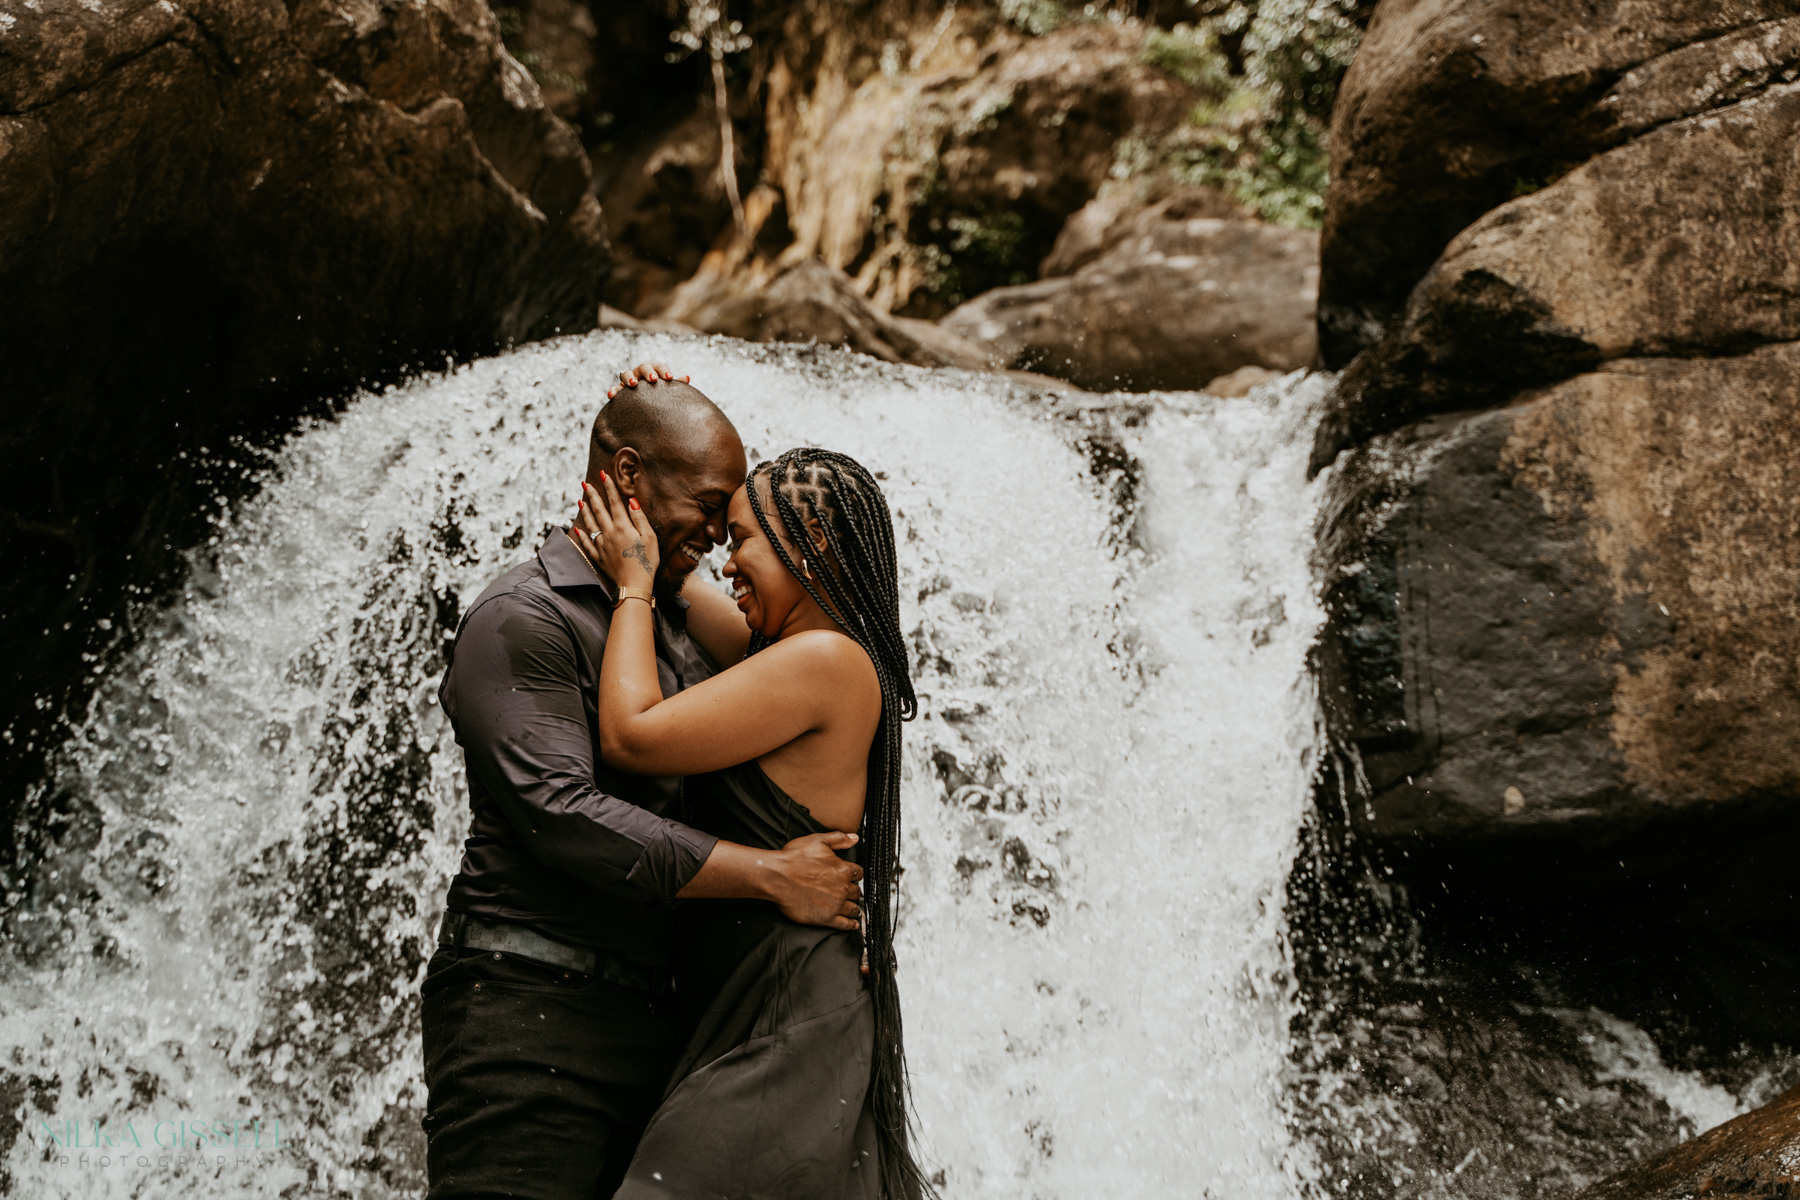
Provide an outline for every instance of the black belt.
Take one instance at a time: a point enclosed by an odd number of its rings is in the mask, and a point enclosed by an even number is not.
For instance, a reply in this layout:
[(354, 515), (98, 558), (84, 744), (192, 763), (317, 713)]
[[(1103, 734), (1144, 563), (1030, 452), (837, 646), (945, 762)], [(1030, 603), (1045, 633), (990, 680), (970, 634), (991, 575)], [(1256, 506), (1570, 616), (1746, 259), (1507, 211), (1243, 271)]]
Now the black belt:
[(609, 953), (571, 945), (552, 939), (524, 925), (510, 922), (492, 922), (454, 911), (447, 911), (438, 935), (438, 944), (508, 953), (583, 974), (596, 974), (604, 981), (658, 996), (667, 995), (673, 988), (668, 970), (631, 962)]

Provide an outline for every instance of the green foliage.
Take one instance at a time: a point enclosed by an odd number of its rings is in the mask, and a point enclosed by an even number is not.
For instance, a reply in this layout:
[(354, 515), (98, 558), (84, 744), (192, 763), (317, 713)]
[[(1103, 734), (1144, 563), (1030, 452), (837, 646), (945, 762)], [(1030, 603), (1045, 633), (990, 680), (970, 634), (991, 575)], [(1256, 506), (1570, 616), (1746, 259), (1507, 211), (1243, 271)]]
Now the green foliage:
[(524, 66), (540, 85), (548, 84), (562, 88), (578, 96), (585, 95), (588, 90), (586, 81), (544, 62), (541, 56), (523, 46), (524, 21), (521, 9), (511, 6), (496, 6), (493, 10), (500, 30), (503, 44), (514, 59)]
[(1033, 277), (1024, 252), (1030, 234), (1023, 216), (1011, 210), (977, 215), (956, 212), (927, 222), (927, 238), (919, 247), (919, 260), (927, 275), (926, 292), (934, 301), (948, 309), (990, 288), (1025, 283)]
[(1359, 0), (1233, 0), (1222, 19), (1242, 22), (1245, 73), (1251, 84), (1267, 95), (1278, 123), (1305, 117), (1322, 124), (1328, 121), (1339, 83), (1359, 44), (1360, 30), (1354, 18), (1365, 5)]
[(1195, 90), (1208, 95), (1225, 96), (1231, 87), (1231, 63), (1220, 48), (1214, 30), (1201, 26), (1181, 24), (1168, 31), (1156, 29), (1147, 38), (1142, 54), (1143, 61), (1167, 72)]
[(1184, 184), (1212, 186), (1224, 191), (1271, 223), (1315, 229), (1321, 222), (1328, 179), (1328, 160), (1316, 122), (1298, 122), (1284, 127), (1257, 124), (1240, 133), (1229, 128), (1206, 128), (1198, 139), (1168, 154), (1173, 177)]
[(1328, 174), (1327, 122), (1341, 80), (1361, 37), (1356, 20), (1367, 0), (1195, 0), (1196, 23), (1149, 35), (1144, 50), (1145, 61), (1170, 72), (1204, 96), (1190, 116), (1190, 129), (1147, 154), (1143, 146), (1121, 146), (1118, 172), (1129, 177), (1165, 166), (1180, 182), (1218, 186), (1271, 222), (1316, 228), (1322, 217)]
[(1066, 7), (1057, 0), (999, 0), (1000, 11), (1004, 18), (1023, 31), (1034, 36), (1042, 36), (1061, 26), (1067, 18)]

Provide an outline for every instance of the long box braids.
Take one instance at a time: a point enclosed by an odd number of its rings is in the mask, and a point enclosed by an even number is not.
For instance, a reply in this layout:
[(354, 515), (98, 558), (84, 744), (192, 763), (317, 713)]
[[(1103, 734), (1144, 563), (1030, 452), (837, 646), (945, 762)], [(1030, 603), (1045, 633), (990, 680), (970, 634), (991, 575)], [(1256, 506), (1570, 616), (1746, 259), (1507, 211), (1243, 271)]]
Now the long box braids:
[[(893, 944), (895, 921), (893, 894), (898, 868), (900, 828), (901, 723), (915, 718), (917, 706), (906, 643), (900, 627), (896, 553), (892, 521), (885, 497), (872, 475), (856, 461), (839, 453), (803, 446), (756, 466), (747, 477), (747, 494), (759, 524), (789, 570), (815, 600), (867, 652), (878, 674), (883, 709), (870, 754), (860, 848), (865, 875), (863, 931), (868, 954), (876, 1034), (871, 1084), (882, 1155), (882, 1192), (890, 1200), (905, 1200), (932, 1192), (908, 1149), (909, 1095)], [(757, 487), (759, 476), (767, 476), (776, 518), (785, 537), (778, 535)], [(820, 554), (807, 530), (808, 515), (822, 528), (826, 547)], [(750, 654), (769, 644), (759, 632), (751, 637)], [(805, 564), (794, 562), (789, 545), (799, 548)]]

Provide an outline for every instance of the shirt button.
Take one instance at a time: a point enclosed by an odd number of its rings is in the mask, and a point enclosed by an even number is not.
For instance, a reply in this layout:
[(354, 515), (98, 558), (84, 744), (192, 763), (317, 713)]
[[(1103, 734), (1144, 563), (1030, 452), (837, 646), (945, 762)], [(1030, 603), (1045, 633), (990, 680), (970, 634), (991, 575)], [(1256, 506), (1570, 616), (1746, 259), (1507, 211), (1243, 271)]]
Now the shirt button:
[(503, 959), (501, 953), (497, 952), (493, 956), (496, 961)]

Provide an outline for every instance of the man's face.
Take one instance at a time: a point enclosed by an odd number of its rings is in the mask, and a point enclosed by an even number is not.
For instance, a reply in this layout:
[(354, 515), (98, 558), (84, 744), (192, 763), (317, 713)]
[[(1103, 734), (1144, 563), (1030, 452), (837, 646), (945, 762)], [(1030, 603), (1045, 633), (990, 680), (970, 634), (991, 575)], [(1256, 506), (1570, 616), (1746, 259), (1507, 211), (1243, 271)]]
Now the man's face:
[(748, 468), (742, 444), (731, 427), (720, 425), (702, 446), (692, 447), (685, 461), (670, 462), (644, 461), (637, 477), (640, 482), (633, 490), (658, 537), (661, 561), (658, 572), (658, 583), (676, 591), (710, 550), (727, 539), (727, 510), (731, 496), (741, 484)]

